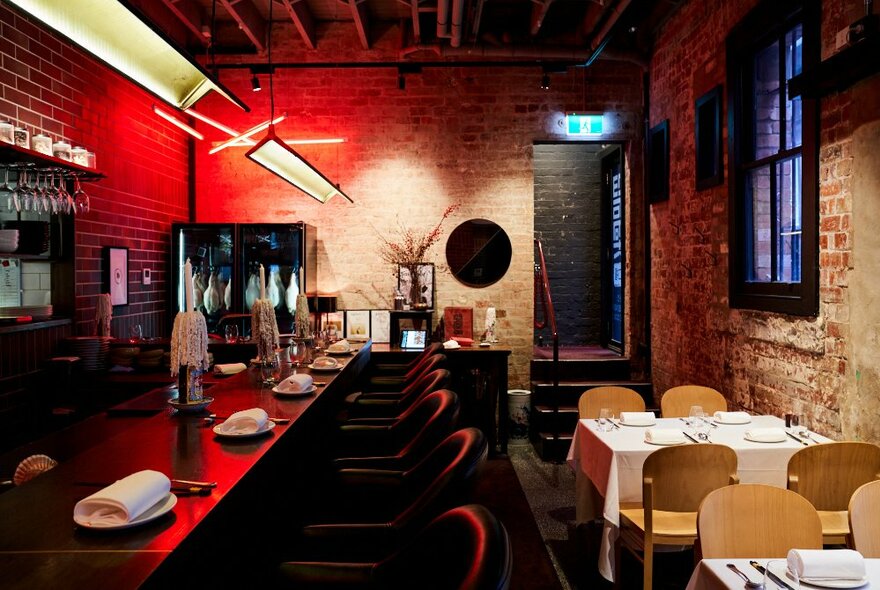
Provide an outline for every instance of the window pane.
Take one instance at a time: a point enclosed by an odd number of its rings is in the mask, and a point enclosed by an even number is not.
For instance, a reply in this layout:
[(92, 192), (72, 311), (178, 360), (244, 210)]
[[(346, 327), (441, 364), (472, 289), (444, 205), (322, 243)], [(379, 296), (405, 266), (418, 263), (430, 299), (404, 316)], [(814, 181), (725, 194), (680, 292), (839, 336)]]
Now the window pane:
[(748, 206), (751, 214), (747, 216), (747, 222), (750, 226), (748, 236), (751, 258), (747, 260), (747, 280), (754, 282), (770, 282), (772, 275), (771, 263), (772, 259), (771, 245), (772, 241), (771, 200), (770, 196), (771, 180), (769, 167), (763, 167), (749, 172), (747, 177), (746, 196)]
[[(802, 26), (798, 25), (786, 33), (785, 39), (786, 81), (802, 73)], [(800, 95), (793, 100), (786, 100), (786, 112), (785, 147), (790, 148), (800, 146), (802, 142), (802, 132), (801, 128), (802, 116), (802, 104)]]
[(777, 169), (777, 249), (776, 253), (777, 261), (777, 271), (776, 280), (784, 282), (800, 282), (801, 274), (801, 197), (802, 173), (801, 156), (780, 162)]
[(757, 53), (754, 59), (754, 88), (755, 96), (754, 109), (754, 159), (758, 159), (778, 153), (780, 147), (780, 116), (779, 107), (780, 91), (779, 68), (779, 45), (777, 41)]

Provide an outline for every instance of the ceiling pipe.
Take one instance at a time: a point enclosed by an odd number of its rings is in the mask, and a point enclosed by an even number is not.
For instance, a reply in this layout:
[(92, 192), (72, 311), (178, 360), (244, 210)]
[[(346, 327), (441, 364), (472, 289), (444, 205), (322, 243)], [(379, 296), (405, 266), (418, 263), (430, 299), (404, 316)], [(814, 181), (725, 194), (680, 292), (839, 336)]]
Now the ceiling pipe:
[(612, 10), (610, 15), (604, 22), (602, 27), (598, 33), (592, 37), (591, 44), (592, 51), (601, 51), (601, 47), (607, 42), (607, 38), (612, 29), (617, 23), (623, 13), (630, 4), (631, 0), (620, 0)]
[(456, 48), (460, 47), (462, 38), (462, 29), (464, 6), (464, 0), (452, 0), (452, 12), (451, 35), (450, 45)]
[(437, 0), (437, 16), (436, 35), (437, 39), (450, 38), (449, 27), (449, 22), (450, 0)]
[[(478, 58), (483, 57), (544, 60), (557, 60), (569, 61), (573, 63), (582, 63), (593, 54), (589, 49), (574, 49), (526, 46), (492, 46), (482, 45), (463, 47), (448, 47), (437, 44), (418, 44), (402, 49), (399, 53), (400, 58), (406, 58), (412, 54), (423, 51), (431, 52), (443, 58), (469, 57)], [(504, 65), (502, 61), (499, 65)]]

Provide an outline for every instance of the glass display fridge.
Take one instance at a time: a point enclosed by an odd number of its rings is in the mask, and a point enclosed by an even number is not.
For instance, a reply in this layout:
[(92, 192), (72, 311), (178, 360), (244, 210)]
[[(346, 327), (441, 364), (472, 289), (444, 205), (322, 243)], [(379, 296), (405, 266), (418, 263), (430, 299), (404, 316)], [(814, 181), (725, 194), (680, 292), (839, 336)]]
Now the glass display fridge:
[(172, 226), (170, 298), (172, 307), (169, 316), (172, 320), (184, 303), (182, 269), (188, 257), (193, 267), (194, 306), (205, 315), (209, 333), (223, 336), (225, 325), (234, 324), (239, 326), (239, 334), (247, 338), (250, 333), (249, 313), (254, 300), (259, 297), (259, 265), (263, 264), (266, 281), (266, 297), (274, 303), (280, 333), (291, 333), (296, 296), (300, 292), (313, 295), (317, 290), (317, 241), (315, 228), (302, 222), (285, 224), (249, 224), (179, 223)]

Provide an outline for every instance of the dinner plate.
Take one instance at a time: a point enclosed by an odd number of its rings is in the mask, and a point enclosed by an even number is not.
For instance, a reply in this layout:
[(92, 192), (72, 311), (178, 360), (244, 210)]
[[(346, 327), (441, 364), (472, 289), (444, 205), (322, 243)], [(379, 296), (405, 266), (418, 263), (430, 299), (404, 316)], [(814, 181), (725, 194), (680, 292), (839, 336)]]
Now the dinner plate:
[(82, 527), (91, 529), (108, 530), (115, 530), (124, 529), (141, 525), (157, 519), (172, 510), (178, 500), (175, 494), (169, 492), (166, 497), (155, 504), (136, 518), (128, 522), (117, 524), (104, 523), (102, 524), (91, 524), (74, 520)]
[(668, 442), (650, 441), (645, 439), (644, 442), (648, 444), (660, 446), (676, 446), (684, 444), (688, 442), (687, 440)]
[(273, 392), (280, 396), (287, 397), (291, 397), (306, 396), (314, 393), (317, 389), (316, 385), (312, 385), (311, 387), (305, 390), (301, 391), (289, 391), (279, 390), (277, 386), (272, 388)]
[(251, 433), (227, 433), (220, 430), (222, 424), (219, 424), (213, 428), (213, 431), (217, 436), (227, 438), (246, 438), (259, 436), (268, 432), (275, 428), (276, 425), (274, 421), (267, 420), (262, 429)]
[(330, 356), (348, 356), (353, 355), (355, 351), (354, 350), (344, 351), (335, 351), (325, 350), (326, 354)]
[(182, 403), (175, 400), (169, 400), (168, 403), (174, 408), (181, 412), (188, 413), (195, 413), (203, 410), (215, 400), (211, 397), (204, 397), (201, 402), (189, 403)]
[(712, 420), (715, 424), (722, 425), (741, 425), (751, 423), (751, 417), (743, 421), (724, 421), (716, 418)]
[(621, 426), (640, 427), (647, 427), (654, 426), (656, 425), (656, 421), (655, 421), (648, 423), (642, 423), (632, 424), (626, 423), (622, 421), (615, 422)]
[[(800, 578), (801, 586), (820, 588), (845, 589), (849, 589), (860, 588), (868, 584), (870, 578), (866, 577), (859, 579), (830, 579), (826, 580), (811, 578)], [(788, 573), (788, 569), (785, 563), (774, 564), (774, 562), (771, 571), (777, 575), (782, 579), (788, 581), (792, 581), (793, 577)]]
[(750, 437), (746, 434), (744, 435), (744, 439), (752, 442), (761, 443), (775, 444), (785, 442), (790, 439), (784, 436), (777, 440), (769, 440), (763, 439), (765, 440), (755, 439)]
[(344, 365), (340, 364), (333, 367), (317, 367), (311, 364), (307, 366), (307, 368), (314, 371), (323, 372), (333, 372), (341, 370)]

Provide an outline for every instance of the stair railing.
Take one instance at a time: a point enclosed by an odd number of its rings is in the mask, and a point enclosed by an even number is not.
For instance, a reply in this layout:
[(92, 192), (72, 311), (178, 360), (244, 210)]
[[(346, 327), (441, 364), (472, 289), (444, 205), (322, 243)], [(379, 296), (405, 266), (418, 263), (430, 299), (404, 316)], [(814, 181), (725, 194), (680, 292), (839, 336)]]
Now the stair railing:
[[(545, 258), (540, 238), (535, 238), (534, 242), (537, 250), (537, 261), (534, 274), (534, 285), (535, 299), (540, 301), (542, 309), (542, 319), (538, 320), (536, 311), (534, 325), (537, 329), (549, 328), (551, 333), (553, 352), (553, 360), (551, 370), (553, 385), (552, 395), (554, 411), (554, 423), (558, 424), (559, 400), (558, 394), (559, 378), (559, 337), (555, 314), (555, 309), (553, 305)], [(554, 432), (554, 438), (558, 438), (558, 432)]]

